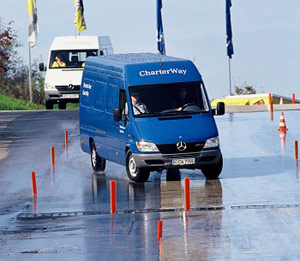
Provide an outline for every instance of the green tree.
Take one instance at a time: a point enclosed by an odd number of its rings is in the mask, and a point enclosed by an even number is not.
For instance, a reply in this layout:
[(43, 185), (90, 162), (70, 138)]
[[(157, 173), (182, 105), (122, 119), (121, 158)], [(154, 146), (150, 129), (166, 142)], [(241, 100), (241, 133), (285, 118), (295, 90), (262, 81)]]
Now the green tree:
[(243, 86), (234, 86), (236, 95), (243, 95), (256, 94), (256, 92), (255, 88), (251, 85), (249, 85), (245, 83)]
[[(29, 100), (29, 89), (28, 76), (29, 70), (22, 57), (18, 53), (18, 49), (21, 45), (18, 41), (16, 32), (12, 29), (13, 22), (9, 22), (8, 25), (4, 24), (3, 20), (0, 16), (0, 92), (5, 95), (18, 99)], [(44, 80), (43, 75), (39, 72), (38, 67), (38, 61), (34, 60), (32, 66), (32, 78), (33, 98), (33, 102), (40, 104), (43, 102), (44, 95), (43, 88), (43, 84)]]
[(16, 34), (15, 33), (11, 26), (14, 23), (11, 21), (7, 24), (9, 25), (3, 25), (2, 18), (0, 18), (0, 74), (4, 74), (9, 73), (10, 70), (14, 67), (15, 59), (17, 54), (16, 50), (20, 45), (17, 40)]

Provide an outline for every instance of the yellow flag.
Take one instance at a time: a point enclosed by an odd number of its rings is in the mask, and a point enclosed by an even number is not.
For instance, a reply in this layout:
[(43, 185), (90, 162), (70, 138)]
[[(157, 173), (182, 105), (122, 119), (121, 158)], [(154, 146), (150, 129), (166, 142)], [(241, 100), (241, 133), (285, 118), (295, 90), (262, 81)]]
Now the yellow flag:
[(38, 31), (37, 16), (36, 0), (29, 0), (27, 1), (28, 15), (28, 40), (30, 44), (30, 47), (33, 48), (36, 44)]
[(84, 12), (83, 1), (81, 0), (74, 0), (75, 19), (75, 26), (77, 27), (77, 31), (79, 35), (84, 29), (85, 31), (86, 27), (84, 16), (83, 14)]

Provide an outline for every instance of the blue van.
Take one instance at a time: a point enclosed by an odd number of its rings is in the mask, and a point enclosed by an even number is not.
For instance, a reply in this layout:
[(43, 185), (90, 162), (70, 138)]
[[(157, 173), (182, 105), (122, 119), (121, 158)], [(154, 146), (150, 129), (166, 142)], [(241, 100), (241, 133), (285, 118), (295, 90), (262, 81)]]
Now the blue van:
[(193, 63), (188, 60), (149, 53), (136, 53), (134, 54), (122, 54), (88, 58), (83, 73), (80, 94), (80, 143), (83, 151), (91, 154), (91, 163), (94, 171), (105, 171), (106, 160), (125, 165), (129, 179), (136, 182), (144, 182), (148, 180), (151, 171), (173, 168), (178, 169), (186, 168), (191, 169), (201, 169), (203, 174), (208, 178), (217, 178), (222, 171), (223, 161), (219, 145), (218, 131), (213, 115), (224, 115), (224, 103), (219, 103), (216, 109), (211, 108), (201, 76)]

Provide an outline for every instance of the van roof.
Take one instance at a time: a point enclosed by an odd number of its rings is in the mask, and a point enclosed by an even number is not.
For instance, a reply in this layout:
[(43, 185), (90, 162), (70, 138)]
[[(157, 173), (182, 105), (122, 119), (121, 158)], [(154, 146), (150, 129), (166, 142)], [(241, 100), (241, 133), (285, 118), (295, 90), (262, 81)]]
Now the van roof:
[[(144, 85), (151, 84), (154, 82), (163, 83), (194, 81), (200, 81), (202, 80), (201, 76), (192, 61), (180, 58), (174, 57), (151, 53), (130, 53), (126, 54), (107, 55), (96, 57), (88, 57), (85, 66), (83, 76), (90, 73), (100, 74), (125, 80), (130, 85)], [(163, 76), (161, 77), (155, 77), (157, 76)]]
[(83, 49), (99, 49), (99, 43), (100, 41), (104, 43), (109, 42), (110, 44), (110, 40), (108, 36), (59, 36), (54, 38), (51, 46), (51, 50), (62, 50)]
[[(105, 62), (106, 63), (111, 63), (117, 65), (117, 64), (122, 67), (126, 65), (143, 64), (166, 62), (183, 61), (187, 61), (187, 60), (179, 58), (168, 56), (158, 54), (150, 53), (128, 53), (124, 54), (109, 55), (98, 57), (96, 59), (100, 58), (99, 61), (101, 63)], [(96, 62), (95, 59), (94, 62)]]

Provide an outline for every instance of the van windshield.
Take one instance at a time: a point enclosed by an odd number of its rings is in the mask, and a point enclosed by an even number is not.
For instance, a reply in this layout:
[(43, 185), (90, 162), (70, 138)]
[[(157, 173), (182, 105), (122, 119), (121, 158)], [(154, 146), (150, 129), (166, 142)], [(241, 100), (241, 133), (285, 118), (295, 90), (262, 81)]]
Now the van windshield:
[(95, 50), (55, 50), (51, 52), (50, 59), (49, 67), (53, 69), (60, 68), (83, 68), (85, 64), (86, 58), (89, 56), (97, 56), (99, 51)]
[(146, 117), (166, 115), (187, 114), (197, 114), (209, 111), (208, 100), (205, 93), (203, 83), (201, 82), (186, 82), (182, 83), (178, 83), (154, 85), (133, 86), (129, 87), (129, 92), (131, 99), (132, 112), (135, 117)]

